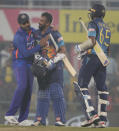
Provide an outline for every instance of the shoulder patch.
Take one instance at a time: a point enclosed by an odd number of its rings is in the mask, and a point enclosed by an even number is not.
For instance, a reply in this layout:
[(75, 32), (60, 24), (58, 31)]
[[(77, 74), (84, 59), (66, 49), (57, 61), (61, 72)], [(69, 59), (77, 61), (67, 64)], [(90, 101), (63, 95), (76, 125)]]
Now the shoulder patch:
[(97, 31), (93, 28), (89, 28), (88, 31)]

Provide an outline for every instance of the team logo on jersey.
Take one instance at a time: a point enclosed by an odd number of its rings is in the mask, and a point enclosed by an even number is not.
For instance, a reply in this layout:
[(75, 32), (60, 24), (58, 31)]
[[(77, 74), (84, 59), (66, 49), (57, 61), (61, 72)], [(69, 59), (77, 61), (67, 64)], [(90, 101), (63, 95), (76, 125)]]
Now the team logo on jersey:
[(42, 51), (42, 55), (45, 57), (52, 58), (56, 55), (56, 51), (54, 47), (52, 46), (46, 46), (48, 47), (44, 47)]

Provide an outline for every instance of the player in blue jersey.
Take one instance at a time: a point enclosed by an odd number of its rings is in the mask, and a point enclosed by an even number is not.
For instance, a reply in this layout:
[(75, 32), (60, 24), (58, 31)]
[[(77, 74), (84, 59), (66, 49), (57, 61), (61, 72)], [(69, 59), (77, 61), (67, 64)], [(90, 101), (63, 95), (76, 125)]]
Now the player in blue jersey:
[[(107, 119), (107, 114), (106, 107), (108, 103), (108, 94), (109, 94), (105, 83), (106, 79), (106, 67), (103, 66), (95, 52), (93, 48), (97, 41), (100, 46), (103, 50), (106, 55), (108, 55), (110, 44), (110, 39), (111, 35), (109, 27), (104, 23), (103, 19), (105, 15), (105, 8), (104, 6), (99, 4), (96, 4), (92, 6), (92, 7), (89, 11), (89, 15), (91, 19), (91, 20), (88, 25), (88, 36), (89, 40), (79, 45), (76, 45), (75, 47), (75, 51), (80, 54), (89, 49), (91, 49), (91, 52), (85, 55), (83, 60), (81, 68), (79, 74), (78, 79), (78, 83), (74, 82), (74, 85), (75, 89), (81, 89), (75, 91), (79, 91), (83, 99), (82, 102), (83, 106), (86, 116), (86, 121), (83, 122), (81, 126), (86, 127), (90, 126), (95, 124), (95, 126), (100, 127), (106, 127)], [(97, 110), (95, 109), (88, 90), (88, 85), (92, 77), (94, 78), (96, 84), (98, 104), (97, 102)]]
[[(5, 116), (5, 120), (6, 120), (11, 124), (17, 124), (27, 119), (29, 111), (30, 102), (31, 98), (33, 81), (33, 76), (30, 68), (32, 63), (34, 59), (34, 53), (40, 51), (42, 46), (44, 46), (46, 42), (48, 39), (47, 37), (41, 40), (39, 45), (36, 43), (33, 37), (34, 36), (33, 34), (35, 30), (30, 26), (29, 17), (27, 14), (23, 13), (18, 15), (18, 23), (20, 26), (14, 37), (13, 44), (13, 48), (14, 48), (12, 52), (13, 62), (13, 68), (14, 72), (17, 82), (17, 87), (14, 93), (14, 95), (10, 106), (8, 111)], [(18, 120), (14, 117), (19, 108), (19, 115)]]
[(42, 125), (46, 125), (46, 119), (48, 115), (50, 100), (52, 100), (53, 104), (53, 108), (55, 116), (55, 121), (56, 121), (55, 125), (58, 126), (64, 126), (65, 122), (65, 101), (63, 91), (63, 64), (62, 60), (65, 56), (65, 48), (63, 38), (59, 32), (57, 31), (53, 31), (51, 27), (50, 26), (52, 22), (52, 18), (53, 19), (51, 14), (47, 12), (45, 12), (41, 15), (39, 23), (39, 30), (36, 31), (36, 38), (40, 39), (47, 35), (47, 34), (51, 33), (58, 46), (58, 52), (56, 52), (55, 46), (51, 40), (48, 41), (48, 46), (42, 49), (41, 53), (40, 51), (40, 56), (47, 59), (48, 61), (48, 68), (50, 71), (48, 76), (42, 80), (41, 79), (43, 78), (38, 77), (38, 83), (39, 87), (37, 103), (36, 119), (33, 125), (36, 126)]

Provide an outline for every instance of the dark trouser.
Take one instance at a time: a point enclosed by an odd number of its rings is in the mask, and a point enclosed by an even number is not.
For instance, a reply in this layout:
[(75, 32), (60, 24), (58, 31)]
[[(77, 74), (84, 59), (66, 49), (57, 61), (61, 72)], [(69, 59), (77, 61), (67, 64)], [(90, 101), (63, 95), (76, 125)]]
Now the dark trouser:
[[(37, 103), (37, 109), (36, 116), (36, 120), (41, 120), (41, 123), (45, 125), (46, 123), (46, 117), (48, 116), (48, 112), (50, 100), (52, 100), (53, 104), (53, 108), (55, 116), (55, 120), (58, 121), (58, 120), (63, 122), (64, 124), (65, 122), (65, 114), (66, 108), (64, 96), (63, 89), (63, 69), (62, 65), (63, 66), (61, 62), (60, 61), (57, 65), (56, 69), (55, 70), (51, 72), (50, 76), (48, 77), (49, 79), (49, 84), (47, 84), (47, 80), (45, 85), (44, 85), (45, 90), (42, 90), (39, 88)], [(39, 80), (38, 78), (38, 81), (39, 87), (41, 86), (41, 82)], [(49, 86), (47, 87), (45, 87), (45, 86)]]
[(20, 112), (18, 120), (20, 122), (28, 118), (29, 109), (31, 97), (32, 91), (33, 80), (33, 76), (30, 69), (30, 65), (23, 62), (24, 63), (19, 64), (17, 63), (13, 63), (17, 65), (14, 66), (14, 72), (17, 82), (17, 87), (14, 93), (14, 95), (9, 109), (7, 113), (6, 114), (7, 116), (11, 116), (16, 114), (15, 113), (19, 110), (17, 109), (20, 109)]
[(41, 123), (45, 125), (46, 125), (46, 118), (48, 115), (49, 106), (50, 100), (52, 100), (53, 108), (55, 116), (55, 120), (57, 121), (57, 119), (58, 119), (64, 123), (65, 123), (65, 108), (66, 108), (64, 96), (62, 88), (58, 83), (54, 83), (49, 85), (51, 86), (47, 89), (43, 90), (39, 90), (38, 95), (37, 101), (37, 105), (36, 120), (40, 118), (41, 119)]
[(83, 97), (85, 100), (84, 99), (84, 104), (86, 109), (85, 109), (87, 117), (87, 119), (90, 119), (92, 115), (93, 115), (97, 114), (97, 112), (94, 108), (91, 98), (91, 97), (88, 90), (88, 85), (92, 77), (94, 77), (95, 83), (96, 83), (96, 87), (98, 92), (98, 114), (100, 116), (101, 120), (105, 121), (107, 120), (106, 118), (107, 114), (106, 110), (106, 106), (108, 102), (107, 100), (108, 98), (108, 93), (107, 88), (105, 84), (106, 78), (106, 67), (103, 66), (100, 61), (96, 55), (88, 55), (84, 57), (81, 69), (80, 70), (78, 78), (78, 83), (82, 92)]

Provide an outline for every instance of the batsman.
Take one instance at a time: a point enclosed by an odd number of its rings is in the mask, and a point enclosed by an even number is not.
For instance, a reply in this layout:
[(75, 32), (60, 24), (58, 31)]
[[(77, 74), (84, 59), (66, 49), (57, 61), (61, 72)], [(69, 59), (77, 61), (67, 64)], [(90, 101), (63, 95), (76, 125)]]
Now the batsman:
[[(75, 91), (81, 95), (82, 99), (81, 103), (82, 102), (86, 118), (86, 120), (80, 125), (83, 127), (95, 126), (96, 127), (106, 127), (107, 119), (107, 114), (106, 107), (108, 103), (108, 91), (107, 87), (105, 83), (106, 79), (106, 66), (103, 65), (97, 55), (94, 49), (94, 47), (96, 43), (97, 42), (102, 49), (104, 53), (108, 56), (110, 45), (110, 41), (111, 33), (109, 27), (104, 23), (103, 19), (105, 15), (105, 8), (103, 5), (99, 4), (94, 4), (90, 10), (89, 8), (89, 14), (88, 12), (89, 17), (91, 20), (88, 25), (88, 40), (80, 44), (75, 46), (75, 49), (76, 53), (80, 54), (80, 55), (89, 49), (91, 49), (90, 53), (87, 53), (83, 58), (82, 67), (81, 65), (80, 71), (78, 77), (78, 82), (74, 82)], [(97, 94), (97, 101), (98, 99), (97, 105), (97, 109), (94, 108), (94, 103), (92, 102), (90, 94), (89, 95), (88, 85), (92, 77), (93, 77), (96, 84)]]
[(41, 14), (41, 15), (39, 23), (39, 28), (36, 32), (35, 34), (35, 38), (40, 40), (49, 34), (56, 41), (58, 49), (56, 49), (51, 39), (50, 38), (47, 42), (47, 46), (42, 48), (42, 49), (39, 53), (39, 62), (35, 62), (38, 63), (39, 63), (40, 66), (41, 61), (45, 61), (46, 65), (45, 67), (43, 63), (37, 71), (36, 68), (34, 68), (36, 71), (35, 73), (37, 77), (39, 87), (37, 103), (36, 119), (32, 126), (35, 126), (46, 125), (46, 119), (48, 115), (49, 106), (50, 104), (50, 100), (52, 100), (53, 104), (53, 108), (55, 116), (55, 126), (64, 126), (65, 124), (65, 102), (63, 90), (63, 64), (62, 60), (65, 56), (65, 48), (63, 38), (59, 32), (57, 31), (53, 31), (51, 27), (51, 25), (53, 18), (51, 14), (47, 12), (45, 12)]

